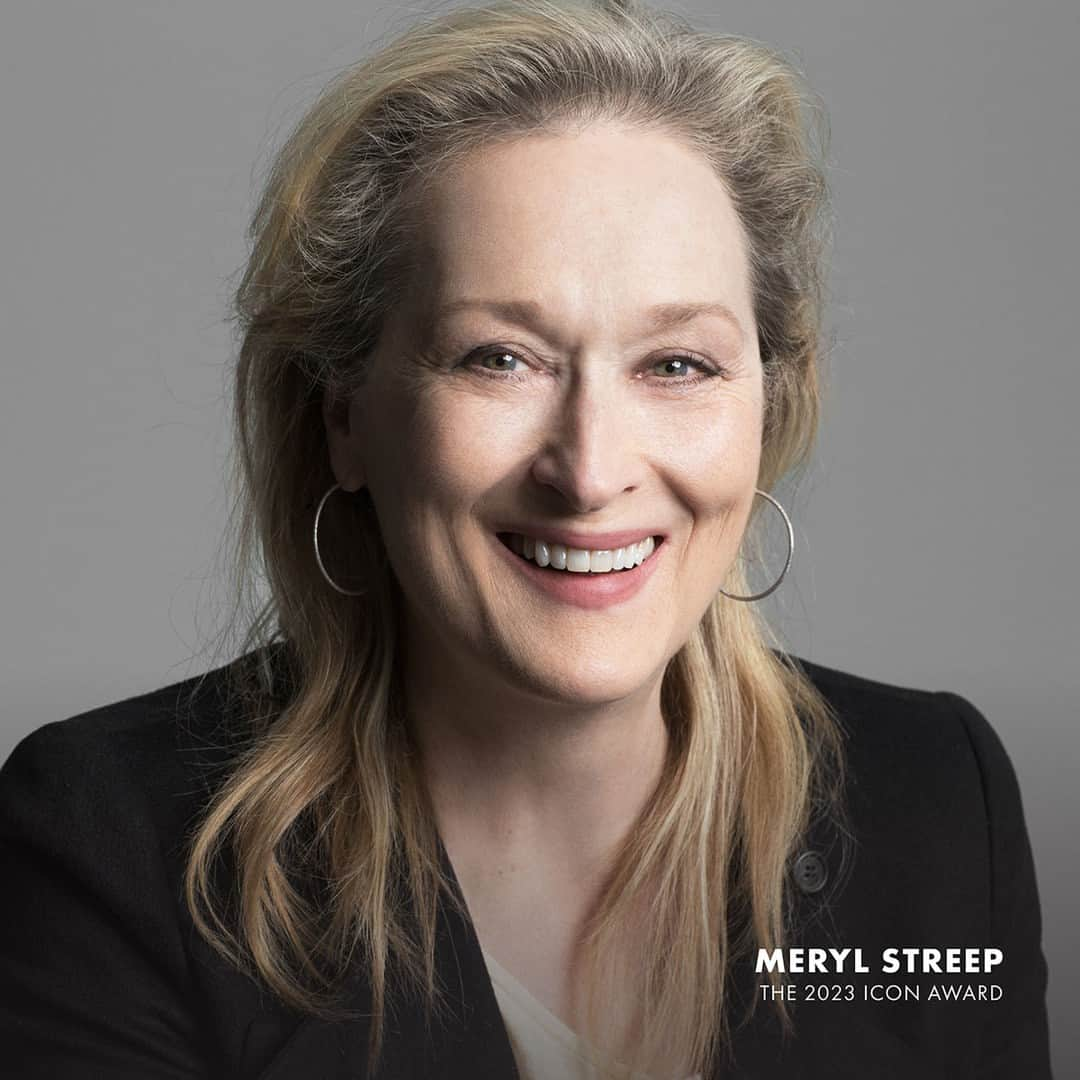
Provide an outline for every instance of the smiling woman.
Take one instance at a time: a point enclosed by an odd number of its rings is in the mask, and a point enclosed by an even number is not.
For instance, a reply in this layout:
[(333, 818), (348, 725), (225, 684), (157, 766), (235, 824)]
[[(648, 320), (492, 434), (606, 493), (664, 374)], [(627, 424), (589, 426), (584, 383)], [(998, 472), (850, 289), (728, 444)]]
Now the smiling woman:
[[(827, 212), (822, 114), (797, 71), (774, 50), (632, 4), (523, 1), (455, 11), (416, 27), (331, 84), (279, 153), (252, 225), (253, 250), (236, 298), (243, 336), (236, 371), (240, 570), (270, 592), (251, 618), (243, 656), (204, 677), (41, 729), (15, 750), (0, 785), (7, 901), (0, 946), (9, 988), (2, 1033), (24, 1076), (445, 1077), (879, 1077), (1048, 1076), (1037, 892), (1015, 778), (994, 730), (964, 698), (879, 684), (785, 655), (751, 602), (778, 587), (791, 561), (795, 533), (770, 489), (810, 454), (818, 421), (818, 367)], [(815, 1009), (815, 987), (754, 971), (754, 956), (810, 945), (866, 952), (889, 941), (996, 948), (1005, 992), (981, 1010), (911, 1012), (854, 991)], [(788, 532), (788, 558), (764, 592), (750, 593), (742, 556), (755, 508), (778, 511)]]

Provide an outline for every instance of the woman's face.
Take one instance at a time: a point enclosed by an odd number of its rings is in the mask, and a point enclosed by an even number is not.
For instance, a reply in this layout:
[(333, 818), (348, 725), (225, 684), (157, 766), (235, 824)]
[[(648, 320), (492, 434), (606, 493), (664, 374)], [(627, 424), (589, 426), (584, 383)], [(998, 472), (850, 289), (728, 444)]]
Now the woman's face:
[[(465, 678), (469, 671), (544, 699), (581, 705), (611, 702), (654, 687), (667, 662), (691, 634), (733, 564), (754, 498), (761, 442), (762, 380), (744, 240), (731, 200), (703, 157), (670, 136), (599, 124), (576, 135), (534, 136), (477, 151), (435, 184), (424, 202), (421, 270), (384, 328), (366, 384), (343, 409), (325, 411), (335, 475), (347, 490), (368, 484), (390, 561), (406, 600), (405, 624), (413, 662)], [(610, 532), (663, 539), (638, 569), (598, 573), (608, 562), (568, 551), (569, 569), (540, 568), (505, 546), (510, 532), (548, 542), (548, 553), (560, 562), (553, 540), (577, 540), (570, 548), (614, 550), (623, 540), (598, 536)]]

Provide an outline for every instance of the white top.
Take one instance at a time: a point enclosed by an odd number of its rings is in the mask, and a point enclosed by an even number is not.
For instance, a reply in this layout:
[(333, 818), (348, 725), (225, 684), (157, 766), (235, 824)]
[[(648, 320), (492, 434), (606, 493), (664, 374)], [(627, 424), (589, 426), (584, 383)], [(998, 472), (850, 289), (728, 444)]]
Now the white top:
[[(651, 1080), (648, 1075), (606, 1058), (596, 1047), (578, 1035), (556, 1015), (548, 1009), (486, 951), (482, 949), (497, 1001), (508, 1033), (521, 1080)], [(701, 1074), (696, 1074), (686, 1080), (701, 1080)]]

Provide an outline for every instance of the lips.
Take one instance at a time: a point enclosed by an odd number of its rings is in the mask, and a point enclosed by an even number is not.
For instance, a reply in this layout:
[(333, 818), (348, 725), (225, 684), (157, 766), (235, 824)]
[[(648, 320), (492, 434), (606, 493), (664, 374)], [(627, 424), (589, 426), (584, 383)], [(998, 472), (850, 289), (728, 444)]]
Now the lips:
[(513, 533), (491, 533), (491, 541), (495, 549), (521, 580), (536, 589), (536, 597), (582, 611), (597, 611), (628, 603), (646, 587), (648, 582), (665, 560), (666, 545), (660, 542), (642, 562), (628, 570), (597, 572), (578, 572), (540, 567), (535, 561), (517, 554), (508, 542)]

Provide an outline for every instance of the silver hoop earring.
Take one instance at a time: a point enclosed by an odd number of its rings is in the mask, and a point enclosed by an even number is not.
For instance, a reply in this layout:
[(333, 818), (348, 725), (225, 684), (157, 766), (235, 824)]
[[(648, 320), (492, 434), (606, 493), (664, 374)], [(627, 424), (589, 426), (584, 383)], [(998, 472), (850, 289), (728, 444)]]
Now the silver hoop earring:
[(775, 506), (783, 518), (786, 526), (788, 538), (788, 551), (786, 561), (778, 578), (768, 588), (761, 592), (747, 596), (736, 596), (726, 592), (722, 588), (719, 590), (721, 594), (731, 599), (744, 602), (755, 601), (766, 597), (776, 590), (785, 576), (792, 562), (794, 547), (794, 531), (790, 518), (779, 502), (771, 494), (756, 488), (756, 493), (761, 495)]
[(330, 496), (341, 487), (335, 482), (320, 499), (314, 518), (313, 541), (315, 557), (318, 568), (326, 582), (339, 593), (346, 596), (359, 596), (367, 594), (367, 589), (351, 590), (343, 588), (332, 579), (325, 566), (322, 559), (319, 546), (319, 528), (321, 515), (325, 504)]

